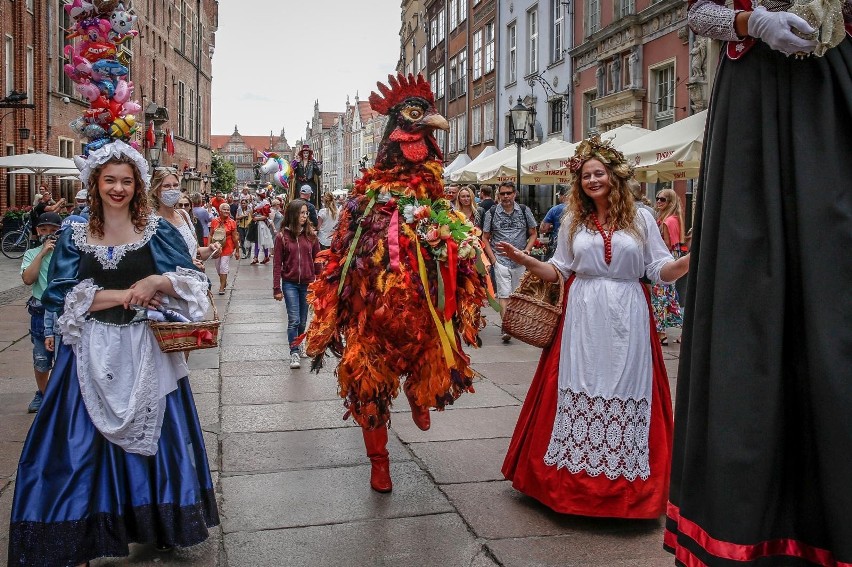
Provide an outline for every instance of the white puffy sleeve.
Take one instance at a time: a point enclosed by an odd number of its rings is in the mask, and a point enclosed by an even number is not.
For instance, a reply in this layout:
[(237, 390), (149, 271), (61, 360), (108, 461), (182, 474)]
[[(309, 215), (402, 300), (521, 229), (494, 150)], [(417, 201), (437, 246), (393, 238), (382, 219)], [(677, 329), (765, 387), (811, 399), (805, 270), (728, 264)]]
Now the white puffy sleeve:
[(573, 271), (571, 267), (574, 261), (573, 249), (571, 245), (569, 231), (570, 221), (568, 217), (563, 218), (558, 236), (557, 247), (553, 257), (548, 260), (562, 275), (566, 281)]
[(168, 297), (164, 298), (163, 304), (187, 316), (193, 321), (198, 321), (202, 320), (210, 307), (208, 296), (209, 283), (206, 275), (199, 271), (181, 267), (177, 267), (175, 272), (167, 272), (162, 274), (169, 279), (178, 297)]
[(72, 345), (79, 343), (82, 336), (83, 327), (97, 292), (102, 289), (94, 284), (93, 279), (86, 279), (74, 286), (65, 296), (64, 310), (61, 316), (57, 319), (56, 324), (65, 344)]
[(644, 223), (645, 233), (644, 255), (645, 271), (647, 278), (655, 283), (670, 284), (675, 282), (664, 281), (660, 279), (660, 272), (664, 265), (675, 260), (663, 240), (654, 218), (649, 212), (640, 208), (637, 212)]

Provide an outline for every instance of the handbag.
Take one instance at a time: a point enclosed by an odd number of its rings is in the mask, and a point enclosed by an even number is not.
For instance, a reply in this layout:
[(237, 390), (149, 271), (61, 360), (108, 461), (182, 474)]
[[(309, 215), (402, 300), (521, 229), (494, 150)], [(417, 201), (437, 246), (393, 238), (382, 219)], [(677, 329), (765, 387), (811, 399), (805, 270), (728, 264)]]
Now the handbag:
[(562, 314), (565, 285), (562, 274), (557, 270), (558, 282), (546, 282), (530, 272), (524, 274), (518, 287), (511, 295), (503, 312), (502, 331), (523, 342), (540, 348), (549, 347), (554, 338), (558, 322)]

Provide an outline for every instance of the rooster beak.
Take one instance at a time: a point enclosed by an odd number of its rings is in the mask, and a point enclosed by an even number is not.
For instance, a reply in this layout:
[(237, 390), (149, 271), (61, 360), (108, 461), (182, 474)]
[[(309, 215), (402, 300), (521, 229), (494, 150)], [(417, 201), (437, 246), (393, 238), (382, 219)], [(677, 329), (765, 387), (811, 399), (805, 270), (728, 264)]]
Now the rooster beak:
[(442, 130), (449, 131), (449, 124), (447, 120), (441, 115), (437, 113), (426, 115), (421, 122), (421, 125), (428, 127), (434, 130)]

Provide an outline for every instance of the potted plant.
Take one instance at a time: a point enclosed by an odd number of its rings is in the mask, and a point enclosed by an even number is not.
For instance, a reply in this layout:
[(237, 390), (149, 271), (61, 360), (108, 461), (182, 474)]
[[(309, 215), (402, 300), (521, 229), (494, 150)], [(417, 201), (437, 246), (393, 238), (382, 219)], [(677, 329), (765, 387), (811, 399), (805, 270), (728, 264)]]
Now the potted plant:
[(33, 206), (26, 206), (24, 207), (13, 207), (7, 208), (2, 217), (2, 233), (4, 234), (11, 231), (20, 229), (29, 217)]

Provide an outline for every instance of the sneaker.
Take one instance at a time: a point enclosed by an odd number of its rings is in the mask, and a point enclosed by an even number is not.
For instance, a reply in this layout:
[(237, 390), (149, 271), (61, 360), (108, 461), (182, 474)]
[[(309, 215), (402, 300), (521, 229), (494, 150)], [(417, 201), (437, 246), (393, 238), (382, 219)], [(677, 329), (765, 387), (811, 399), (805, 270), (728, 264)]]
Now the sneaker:
[(507, 343), (511, 340), (512, 336), (507, 333), (503, 333), (501, 338), (502, 338), (503, 343)]
[(297, 369), (301, 368), (301, 358), (299, 352), (291, 353), (290, 365), (288, 366), (292, 369)]
[(299, 350), (301, 358), (309, 358), (308, 354), (306, 352), (306, 345), (304, 341), (303, 342), (300, 346), (300, 350)]
[(33, 399), (30, 403), (28, 407), (28, 413), (37, 413), (39, 410), (43, 400), (43, 394), (39, 391), (37, 391)]

